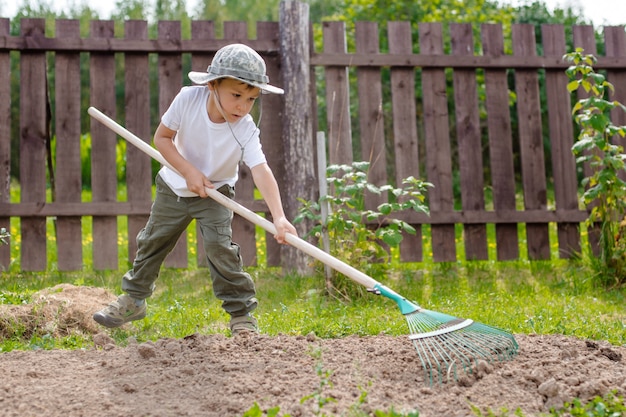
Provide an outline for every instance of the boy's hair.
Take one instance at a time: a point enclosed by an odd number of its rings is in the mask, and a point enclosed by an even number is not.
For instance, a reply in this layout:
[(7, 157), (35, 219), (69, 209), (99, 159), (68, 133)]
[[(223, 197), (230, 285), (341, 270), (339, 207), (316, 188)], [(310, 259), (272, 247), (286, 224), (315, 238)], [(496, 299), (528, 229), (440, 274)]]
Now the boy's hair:
[[(226, 77), (221, 77), (223, 78), (218, 78), (209, 82), (210, 83), (214, 83), (214, 85), (219, 85)], [(251, 90), (255, 88), (259, 88), (248, 83), (242, 81), (242, 84), (244, 84), (246, 89), (247, 90)]]
[(203, 85), (211, 81), (223, 78), (229, 78), (237, 80), (258, 88), (264, 93), (284, 94), (284, 90), (269, 84), (269, 78), (266, 74), (266, 65), (264, 60), (258, 53), (248, 46), (241, 44), (232, 44), (224, 47), (217, 51), (212, 63), (208, 67), (206, 72), (201, 72), (191, 71), (188, 75), (192, 82)]

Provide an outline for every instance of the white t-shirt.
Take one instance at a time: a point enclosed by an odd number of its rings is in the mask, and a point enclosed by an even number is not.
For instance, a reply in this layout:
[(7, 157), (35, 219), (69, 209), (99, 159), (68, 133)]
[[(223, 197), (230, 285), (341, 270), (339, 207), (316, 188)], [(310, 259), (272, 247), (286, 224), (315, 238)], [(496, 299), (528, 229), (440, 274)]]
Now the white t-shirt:
[[(162, 116), (161, 121), (166, 127), (177, 132), (174, 138), (175, 147), (183, 157), (199, 170), (218, 188), (225, 184), (234, 186), (238, 178), (238, 168), (241, 159), (250, 169), (266, 161), (260, 141), (258, 128), (249, 114), (235, 123), (215, 123), (211, 121), (206, 110), (210, 90), (205, 86), (189, 86), (181, 89), (166, 112)], [(185, 179), (165, 166), (159, 171), (162, 178), (179, 197), (194, 197), (198, 195), (188, 190)], [(243, 156), (240, 145), (243, 146)]]

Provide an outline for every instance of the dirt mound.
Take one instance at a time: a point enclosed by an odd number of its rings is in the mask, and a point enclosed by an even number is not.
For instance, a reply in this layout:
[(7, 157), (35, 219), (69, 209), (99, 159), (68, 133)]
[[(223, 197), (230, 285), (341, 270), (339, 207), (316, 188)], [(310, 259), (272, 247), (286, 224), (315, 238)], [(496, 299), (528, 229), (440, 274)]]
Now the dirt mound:
[[(473, 416), (471, 406), (498, 412), (505, 406), (513, 413), (518, 406), (528, 417), (537, 416), (576, 397), (587, 400), (615, 389), (623, 397), (626, 393), (625, 348), (563, 336), (515, 335), (521, 350), (513, 360), (501, 363), (483, 364), (471, 375), (460, 378), (458, 382), (431, 386), (425, 382), (422, 368), (412, 343), (405, 337), (379, 336), (323, 340), (312, 335), (295, 337), (258, 335), (229, 338), (222, 335), (192, 335), (179, 340), (169, 339), (118, 347), (106, 333), (96, 333), (93, 349), (69, 351), (16, 351), (0, 354), (0, 416), (44, 415), (49, 416), (240, 416), (257, 402), (261, 409), (280, 407), (281, 415), (288, 413), (295, 417), (316, 415), (322, 403), (325, 415), (346, 415), (354, 409), (372, 413), (376, 410), (407, 412), (417, 410), (421, 416)], [(43, 305), (62, 305), (60, 318), (79, 303), (63, 301), (75, 289), (66, 288), (43, 294)], [(91, 304), (83, 315), (71, 314), (62, 323), (81, 323), (81, 332), (93, 331), (88, 322), (93, 308)], [(92, 302), (99, 305), (111, 299), (111, 295), (96, 289), (77, 289), (76, 291), (94, 291)], [(54, 327), (69, 329), (59, 321)]]
[(93, 321), (92, 314), (103, 306), (107, 305), (115, 296), (105, 289), (99, 288), (76, 286), (69, 284), (62, 284), (43, 290), (34, 294), (30, 304), (14, 305), (0, 305), (0, 338), (15, 334), (15, 329), (19, 329), (25, 338), (35, 334), (48, 334), (53, 337), (66, 336), (74, 334), (96, 334), (103, 329)]

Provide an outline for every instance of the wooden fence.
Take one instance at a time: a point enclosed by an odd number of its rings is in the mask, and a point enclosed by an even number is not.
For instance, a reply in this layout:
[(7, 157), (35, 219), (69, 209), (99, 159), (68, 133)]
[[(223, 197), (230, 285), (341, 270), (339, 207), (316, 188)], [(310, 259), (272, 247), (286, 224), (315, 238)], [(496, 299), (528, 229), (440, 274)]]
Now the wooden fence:
[[(145, 223), (151, 203), (152, 169), (148, 158), (129, 145), (126, 157), (127, 201), (118, 201), (115, 145), (117, 136), (95, 121), (91, 123), (91, 201), (81, 201), (81, 122), (89, 117), (81, 108), (81, 95), (88, 95), (90, 104), (123, 123), (128, 129), (148, 142), (158, 122), (150, 119), (151, 96), (157, 95), (161, 114), (186, 80), (183, 58), (191, 55), (191, 69), (204, 71), (216, 50), (228, 43), (243, 42), (258, 50), (267, 62), (271, 81), (286, 88), (286, 96), (263, 96), (261, 128), (264, 149), (282, 189), (288, 216), (295, 217), (298, 197), (316, 197), (314, 133), (321, 125), (326, 132), (329, 163), (350, 163), (355, 160), (371, 160), (370, 182), (396, 184), (408, 175), (424, 178), (435, 185), (429, 193), (430, 216), (405, 212), (402, 217), (418, 228), (418, 235), (405, 237), (400, 252), (404, 261), (474, 259), (489, 259), (488, 226), (495, 225), (496, 260), (550, 259), (550, 224), (556, 225), (560, 257), (568, 257), (582, 248), (581, 225), (588, 213), (580, 209), (578, 175), (571, 149), (575, 135), (563, 58), (568, 49), (563, 25), (541, 26), (543, 55), (537, 55), (534, 25), (512, 26), (512, 54), (505, 54), (503, 28), (496, 24), (481, 25), (478, 41), (470, 24), (450, 24), (448, 34), (439, 23), (419, 23), (419, 40), (413, 39), (411, 22), (389, 22), (385, 30), (388, 50), (381, 50), (378, 24), (357, 21), (354, 33), (347, 33), (343, 22), (323, 22), (323, 49), (317, 52), (310, 43), (307, 6), (294, 2), (281, 3), (281, 21), (257, 23), (255, 39), (249, 39), (246, 23), (225, 22), (222, 38), (216, 39), (213, 21), (192, 21), (190, 39), (182, 39), (180, 22), (159, 22), (157, 39), (148, 39), (147, 21), (125, 21), (123, 37), (115, 37), (113, 21), (91, 21), (89, 38), (80, 37), (78, 20), (57, 20), (55, 37), (45, 37), (43, 19), (21, 19), (19, 36), (10, 36), (8, 19), (0, 19), (0, 226), (9, 229), (10, 218), (20, 218), (19, 245), (20, 269), (28, 271), (48, 270), (47, 241), (56, 240), (59, 271), (83, 269), (83, 231), (85, 218), (92, 218), (94, 270), (119, 268), (118, 220), (127, 215), (129, 262), (135, 251), (134, 237)], [(623, 26), (604, 28), (604, 53), (596, 67), (607, 70), (609, 80), (617, 86), (615, 99), (626, 102), (626, 36)], [(257, 263), (255, 227), (239, 218), (234, 223), (235, 240), (241, 244), (247, 266)], [(256, 200), (249, 171), (243, 168), (237, 188), (237, 201), (258, 212), (268, 214), (264, 202)], [(280, 248), (267, 236), (267, 264), (297, 267), (303, 261), (289, 249)], [(20, 146), (20, 202), (9, 201), (11, 146)], [(191, 251), (184, 237), (167, 260), (167, 267), (186, 267), (192, 251), (203, 265), (203, 247)], [(573, 44), (596, 55), (594, 29), (589, 26), (573, 27)], [(19, 76), (19, 120), (11, 120), (11, 78)], [(81, 58), (88, 54), (89, 91), (81, 91)], [(158, 89), (150, 89), (151, 55), (157, 55)], [(0, 265), (6, 267), (12, 262), (8, 245), (0, 245)], [(116, 104), (115, 83), (124, 84), (123, 108)], [(461, 227), (466, 253), (458, 255), (455, 236)], [(19, 52), (19, 74), (11, 74), (11, 52)], [(46, 235), (48, 218), (55, 218), (55, 236)], [(116, 74), (116, 56), (123, 55), (124, 74)], [(48, 146), (56, 135), (55, 159), (51, 160)], [(520, 240), (525, 237), (528, 254), (520, 254)], [(615, 114), (615, 124), (626, 124), (624, 114)], [(424, 254), (424, 241), (429, 240), (432, 253)], [(513, 106), (510, 102), (510, 89), (517, 95)], [(53, 72), (49, 68), (49, 54), (53, 53)], [(478, 42), (483, 53), (474, 53)]]

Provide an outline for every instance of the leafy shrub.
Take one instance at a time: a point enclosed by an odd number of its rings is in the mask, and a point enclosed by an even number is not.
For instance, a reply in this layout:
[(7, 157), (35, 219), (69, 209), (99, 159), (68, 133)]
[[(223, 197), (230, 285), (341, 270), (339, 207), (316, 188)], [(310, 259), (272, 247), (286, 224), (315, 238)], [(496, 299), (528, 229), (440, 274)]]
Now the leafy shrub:
[(570, 80), (567, 88), (571, 93), (582, 88), (588, 97), (577, 101), (573, 108), (574, 119), (580, 128), (578, 138), (572, 149), (579, 164), (588, 164), (591, 173), (582, 180), (585, 190), (582, 199), (584, 204), (592, 209), (587, 224), (589, 231), (599, 226), (599, 258), (589, 257), (591, 265), (602, 284), (608, 286), (622, 286), (626, 281), (626, 183), (623, 179), (626, 172), (624, 149), (614, 138), (626, 138), (626, 126), (615, 126), (611, 120), (611, 112), (616, 109), (626, 110), (626, 106), (616, 101), (610, 101), (606, 97), (615, 90), (613, 85), (607, 81), (603, 75), (594, 71), (593, 65), (597, 60), (591, 55), (584, 55), (582, 49), (577, 49), (575, 52), (565, 55), (565, 59), (573, 63), (566, 72)]
[(579, 417), (621, 417), (626, 416), (626, 406), (622, 397), (617, 396), (615, 392), (611, 392), (603, 397), (597, 396), (589, 402), (584, 404), (578, 399), (574, 399), (571, 403), (566, 403), (563, 409), (557, 411), (553, 410), (552, 414), (558, 417), (564, 416)]
[[(297, 223), (307, 219), (312, 220), (316, 223), (309, 233), (315, 236), (323, 244), (325, 237), (330, 253), (335, 257), (351, 265), (368, 273), (377, 265), (383, 265), (390, 260), (390, 248), (398, 246), (403, 238), (403, 233), (416, 234), (415, 229), (408, 223), (392, 216), (406, 210), (428, 213), (428, 208), (425, 204), (425, 190), (432, 185), (412, 177), (404, 178), (401, 189), (389, 185), (377, 186), (368, 182), (367, 177), (370, 162), (355, 162), (350, 165), (332, 165), (327, 168), (327, 181), (330, 187), (330, 194), (320, 197), (319, 201), (307, 201), (300, 199), (302, 206), (293, 222)], [(340, 275), (335, 273), (327, 286), (328, 291), (348, 298), (361, 295), (365, 291), (348, 282)], [(380, 204), (374, 209), (366, 207), (366, 193), (385, 196), (388, 200)], [(327, 209), (328, 214), (322, 215), (323, 208)]]

